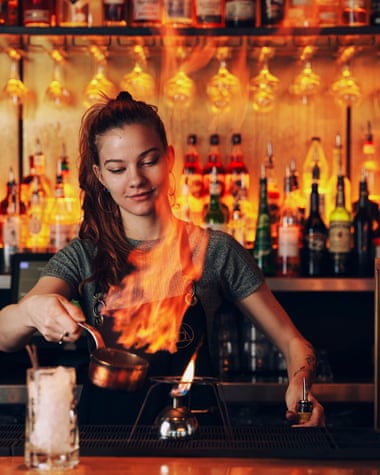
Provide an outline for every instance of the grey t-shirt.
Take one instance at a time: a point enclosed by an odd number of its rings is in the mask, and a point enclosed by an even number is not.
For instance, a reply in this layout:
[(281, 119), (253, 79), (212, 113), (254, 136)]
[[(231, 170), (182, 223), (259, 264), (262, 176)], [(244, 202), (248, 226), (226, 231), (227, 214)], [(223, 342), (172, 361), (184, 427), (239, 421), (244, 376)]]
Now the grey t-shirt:
[[(209, 336), (214, 326), (214, 318), (226, 302), (233, 303), (245, 298), (260, 287), (265, 279), (252, 256), (236, 241), (228, 234), (218, 231), (205, 230), (204, 233), (210, 233), (205, 258), (203, 272), (195, 287), (197, 297), (201, 303), (206, 314)], [(96, 253), (96, 249), (92, 242), (88, 240), (74, 239), (69, 245), (55, 254), (50, 260), (41, 275), (58, 277), (66, 281), (71, 287), (73, 291), (72, 298), (77, 299), (89, 323), (94, 324), (94, 313), (93, 309), (97, 290), (94, 282), (85, 285), (81, 295), (78, 294), (78, 287), (81, 281), (91, 275), (93, 259)], [(190, 239), (196, 230), (199, 236), (199, 228), (187, 223), (186, 230)]]

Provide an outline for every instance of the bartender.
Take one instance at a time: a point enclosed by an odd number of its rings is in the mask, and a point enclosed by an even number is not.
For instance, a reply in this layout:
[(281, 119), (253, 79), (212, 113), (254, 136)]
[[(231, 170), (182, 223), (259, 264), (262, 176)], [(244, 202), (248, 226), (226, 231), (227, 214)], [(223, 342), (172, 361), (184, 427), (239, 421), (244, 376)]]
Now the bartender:
[[(144, 387), (134, 392), (95, 387), (89, 380), (84, 386), (79, 409), (80, 422), (85, 423), (125, 424), (134, 422), (149, 388), (157, 376), (180, 376), (197, 349), (196, 376), (214, 376), (213, 359), (213, 333), (220, 309), (228, 302), (234, 304), (256, 327), (260, 328), (285, 357), (289, 382), (285, 396), (286, 409), (285, 417), (296, 425), (321, 426), (325, 424), (323, 408), (312, 393), (316, 359), (312, 346), (300, 333), (269, 289), (259, 268), (248, 252), (229, 235), (221, 231), (207, 230), (175, 218), (171, 212), (174, 196), (173, 170), (175, 155), (156, 107), (133, 99), (129, 93), (123, 91), (115, 98), (106, 98), (104, 102), (92, 106), (82, 117), (79, 142), (79, 181), (82, 194), (83, 219), (78, 237), (51, 258), (36, 285), (20, 302), (3, 308), (0, 313), (0, 351), (14, 351), (26, 345), (36, 330), (48, 341), (75, 342), (83, 330), (77, 323), (86, 321), (98, 329), (107, 347), (129, 350), (146, 358), (150, 364)], [(167, 403), (168, 387), (157, 393), (153, 391), (141, 421), (148, 424)], [(310, 417), (300, 420), (296, 411), (306, 383), (311, 410)], [(201, 395), (198, 402), (208, 405), (208, 396)]]

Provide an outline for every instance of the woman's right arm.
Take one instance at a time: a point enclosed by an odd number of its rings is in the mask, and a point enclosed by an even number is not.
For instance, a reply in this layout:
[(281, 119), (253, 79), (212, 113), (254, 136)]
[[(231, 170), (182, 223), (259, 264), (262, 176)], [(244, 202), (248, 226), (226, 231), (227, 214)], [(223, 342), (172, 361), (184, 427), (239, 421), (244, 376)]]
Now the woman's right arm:
[(10, 352), (18, 350), (26, 345), (34, 333), (38, 331), (47, 341), (59, 341), (65, 333), (65, 342), (76, 341), (81, 333), (81, 329), (76, 322), (86, 320), (80, 308), (70, 302), (72, 291), (71, 287), (63, 280), (57, 277), (43, 276), (36, 284), (17, 304), (12, 304), (5, 307), (0, 311), (0, 351)]

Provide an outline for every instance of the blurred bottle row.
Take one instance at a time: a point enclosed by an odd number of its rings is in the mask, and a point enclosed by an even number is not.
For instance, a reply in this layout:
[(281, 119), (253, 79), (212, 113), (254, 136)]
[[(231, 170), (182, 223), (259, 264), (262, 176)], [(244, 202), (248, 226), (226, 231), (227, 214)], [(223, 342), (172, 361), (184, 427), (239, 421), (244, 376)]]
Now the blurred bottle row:
[(257, 199), (253, 199), (250, 187), (250, 175), (244, 159), (241, 133), (232, 134), (229, 163), (224, 166), (219, 147), (220, 137), (216, 134), (210, 135), (208, 156), (205, 165), (201, 165), (196, 144), (197, 138), (194, 134), (189, 135), (182, 177), (182, 192), (173, 209), (177, 217), (203, 226), (228, 232), (245, 247), (251, 251), (266, 276), (301, 276), (319, 277), (326, 276), (343, 277), (354, 276), (361, 277), (373, 275), (373, 258), (379, 254), (380, 246), (379, 206), (380, 196), (374, 193), (380, 191), (380, 165), (376, 159), (372, 131), (368, 123), (368, 133), (363, 144), (363, 155), (362, 174), (358, 185), (359, 199), (353, 203), (351, 197), (351, 183), (345, 173), (340, 133), (336, 134), (336, 142), (332, 154), (332, 173), (329, 172), (329, 164), (322, 146), (320, 137), (313, 137), (302, 167), (302, 179), (300, 181), (294, 159), (286, 166), (283, 186), (278, 186), (275, 170), (275, 162), (272, 143), (268, 143), (267, 154), (262, 164)]
[(63, 247), (77, 235), (81, 214), (78, 187), (73, 187), (70, 182), (70, 174), (69, 161), (65, 151), (65, 146), (62, 147), (62, 156), (57, 159), (57, 171), (54, 185), (45, 173), (45, 156), (37, 139), (35, 153), (29, 156), (30, 171), (28, 175), (24, 176), (20, 184), (17, 183), (11, 166), (10, 170), (5, 195), (0, 202), (0, 235), (4, 256), (4, 272), (10, 272), (11, 257), (14, 253), (27, 251), (32, 252), (55, 252)]
[(255, 27), (259, 26), (270, 27), (285, 26), (296, 27), (334, 26), (347, 25), (351, 26), (370, 25), (380, 26), (380, 0), (223, 0), (185, 0), (181, 1), (165, 0), (104, 0), (98, 5), (89, 0), (7, 0), (2, 0), (0, 4), (0, 24), (32, 26), (93, 26), (93, 9), (98, 8), (101, 12), (101, 24), (108, 26), (153, 26), (170, 25), (176, 27)]

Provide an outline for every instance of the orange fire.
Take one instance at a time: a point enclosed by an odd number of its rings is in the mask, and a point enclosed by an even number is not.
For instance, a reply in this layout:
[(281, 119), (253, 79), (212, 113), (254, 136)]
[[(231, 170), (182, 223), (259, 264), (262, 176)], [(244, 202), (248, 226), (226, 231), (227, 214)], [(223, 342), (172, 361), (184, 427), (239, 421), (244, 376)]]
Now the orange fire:
[(142, 245), (133, 250), (129, 257), (129, 262), (134, 270), (123, 279), (121, 286), (113, 286), (107, 295), (104, 315), (112, 315), (115, 322), (114, 330), (119, 333), (118, 341), (126, 348), (142, 349), (147, 352), (153, 353), (160, 350), (166, 350), (173, 353), (177, 350), (176, 343), (178, 339), (181, 323), (184, 315), (191, 302), (192, 288), (192, 283), (200, 278), (203, 268), (206, 249), (208, 241), (208, 234), (203, 230), (197, 227), (189, 236), (182, 224), (176, 224), (171, 227), (169, 234), (162, 239)]

